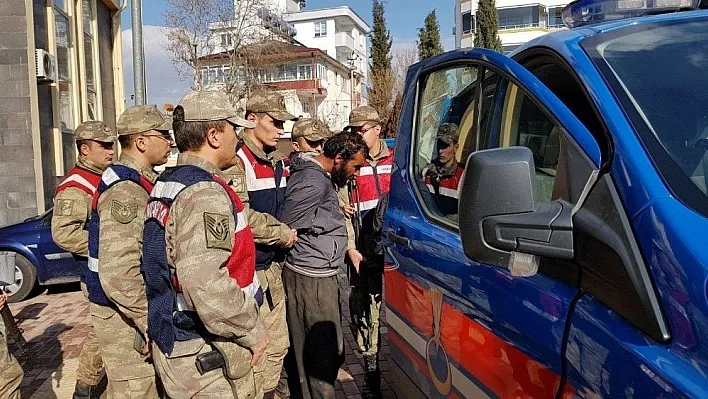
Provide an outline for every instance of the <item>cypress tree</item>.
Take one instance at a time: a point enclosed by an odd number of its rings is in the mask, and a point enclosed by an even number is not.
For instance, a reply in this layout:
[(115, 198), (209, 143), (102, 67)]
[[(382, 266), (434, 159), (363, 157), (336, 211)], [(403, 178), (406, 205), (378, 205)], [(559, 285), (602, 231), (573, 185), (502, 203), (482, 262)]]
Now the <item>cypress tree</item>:
[(444, 52), (440, 35), (440, 29), (435, 10), (433, 10), (426, 16), (423, 28), (418, 28), (418, 49), (419, 59), (423, 60), (442, 53)]
[(498, 15), (495, 4), (495, 0), (479, 0), (478, 7), (476, 15), (477, 25), (474, 42), (474, 47), (482, 47), (492, 49), (498, 51), (502, 50), (501, 40), (498, 35)]
[(385, 12), (382, 0), (373, 0), (373, 7), (372, 11), (373, 17), (373, 28), (371, 36), (371, 53), (372, 61), (371, 68), (372, 72), (381, 73), (391, 69), (391, 57), (390, 52), (392, 44), (392, 39), (387, 28), (384, 12)]

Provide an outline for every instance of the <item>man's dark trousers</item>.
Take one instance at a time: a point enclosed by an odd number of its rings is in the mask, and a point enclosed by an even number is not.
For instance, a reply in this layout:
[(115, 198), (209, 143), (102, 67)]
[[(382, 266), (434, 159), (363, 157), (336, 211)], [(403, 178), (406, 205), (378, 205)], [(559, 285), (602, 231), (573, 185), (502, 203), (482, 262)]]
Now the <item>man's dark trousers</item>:
[(294, 272), (286, 267), (283, 271), (283, 276), (287, 298), (287, 316), (292, 348), (296, 361), (299, 380), (304, 399), (335, 398), (334, 386), (339, 368), (343, 363), (343, 339), (341, 323), (340, 289), (337, 276), (325, 277), (310, 277)]

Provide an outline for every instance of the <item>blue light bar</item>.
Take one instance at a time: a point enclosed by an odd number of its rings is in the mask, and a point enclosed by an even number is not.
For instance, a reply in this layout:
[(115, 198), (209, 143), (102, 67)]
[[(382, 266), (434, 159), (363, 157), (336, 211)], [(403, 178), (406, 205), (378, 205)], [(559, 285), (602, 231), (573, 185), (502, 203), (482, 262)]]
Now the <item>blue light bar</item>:
[(563, 22), (567, 27), (572, 28), (590, 25), (598, 23), (618, 20), (648, 15), (700, 9), (702, 0), (577, 0), (568, 4), (562, 11)]

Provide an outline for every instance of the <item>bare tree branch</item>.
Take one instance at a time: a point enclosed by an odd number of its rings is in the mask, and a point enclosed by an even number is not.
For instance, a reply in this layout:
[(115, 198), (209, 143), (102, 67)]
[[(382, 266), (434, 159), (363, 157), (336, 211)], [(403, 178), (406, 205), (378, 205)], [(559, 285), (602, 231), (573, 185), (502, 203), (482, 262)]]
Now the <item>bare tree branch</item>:
[(204, 85), (201, 69), (208, 66), (220, 66), (219, 72), (220, 88), (226, 92), (235, 104), (245, 97), (258, 83), (260, 70), (266, 58), (271, 62), (275, 62), (272, 56), (277, 46), (258, 46), (266, 41), (287, 39), (280, 30), (276, 33), (265, 28), (266, 23), (277, 24), (283, 21), (270, 0), (167, 0), (168, 6), (163, 16), (168, 29), (166, 46), (172, 61), (180, 76), (193, 79), (193, 89), (201, 89)]
[(391, 69), (382, 71), (372, 71), (370, 77), (372, 90), (369, 93), (368, 100), (370, 105), (376, 109), (382, 117), (386, 119), (382, 131), (383, 137), (395, 137), (398, 126), (398, 118), (402, 104), (402, 97), (405, 86), (405, 79), (408, 67), (417, 61), (417, 51), (414, 46), (396, 49), (392, 53)]

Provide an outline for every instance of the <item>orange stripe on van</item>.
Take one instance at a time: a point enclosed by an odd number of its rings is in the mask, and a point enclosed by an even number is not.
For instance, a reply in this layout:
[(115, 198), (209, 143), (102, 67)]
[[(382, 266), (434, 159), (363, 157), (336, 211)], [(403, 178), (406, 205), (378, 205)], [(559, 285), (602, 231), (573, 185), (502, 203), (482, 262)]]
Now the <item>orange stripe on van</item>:
[[(500, 398), (547, 398), (554, 397), (560, 383), (560, 376), (503, 340), (482, 325), (474, 321), (447, 303), (443, 303), (441, 322), (441, 340), (448, 357), (486, 386), (486, 388)], [(407, 278), (397, 270), (387, 270), (385, 274), (385, 298), (387, 306), (404, 318), (406, 323), (421, 335), (429, 339), (433, 337), (433, 316), (430, 291)], [(415, 362), (418, 356), (407, 355)], [(416, 363), (418, 367), (427, 370), (427, 365), (422, 366)]]

